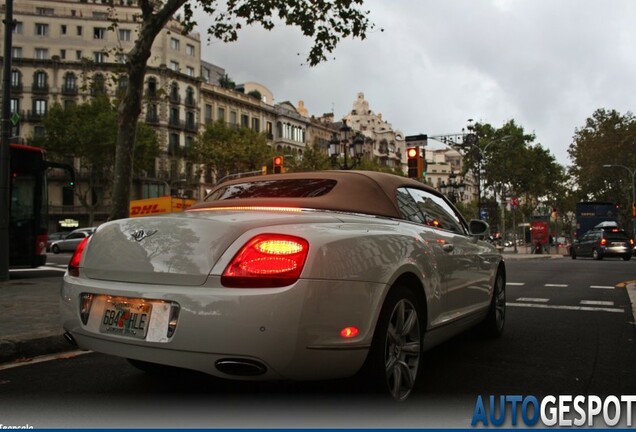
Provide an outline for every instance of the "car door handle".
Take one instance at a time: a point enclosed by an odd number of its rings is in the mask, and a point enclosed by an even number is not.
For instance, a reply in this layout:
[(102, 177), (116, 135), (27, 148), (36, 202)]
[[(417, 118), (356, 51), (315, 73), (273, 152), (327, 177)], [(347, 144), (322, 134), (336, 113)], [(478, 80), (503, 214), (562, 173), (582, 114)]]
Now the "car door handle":
[(442, 248), (443, 250), (448, 253), (452, 252), (454, 249), (454, 245), (449, 243), (447, 243), (442, 246)]

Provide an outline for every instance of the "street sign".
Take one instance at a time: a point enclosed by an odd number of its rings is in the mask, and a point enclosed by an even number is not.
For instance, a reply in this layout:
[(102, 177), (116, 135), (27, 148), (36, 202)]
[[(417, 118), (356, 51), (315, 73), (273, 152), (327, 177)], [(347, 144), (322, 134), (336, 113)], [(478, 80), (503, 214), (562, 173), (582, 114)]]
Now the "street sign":
[(19, 115), (17, 112), (13, 112), (11, 116), (10, 120), (13, 126), (16, 126), (20, 120), (20, 116)]
[(488, 217), (488, 213), (486, 209), (482, 208), (480, 211), (480, 216), (481, 220), (486, 221)]
[(408, 147), (422, 146), (426, 148), (427, 144), (428, 136), (425, 134), (421, 134), (417, 135), (406, 136), (405, 141)]
[(519, 202), (518, 197), (511, 197), (510, 202), (511, 207), (514, 211), (519, 206)]

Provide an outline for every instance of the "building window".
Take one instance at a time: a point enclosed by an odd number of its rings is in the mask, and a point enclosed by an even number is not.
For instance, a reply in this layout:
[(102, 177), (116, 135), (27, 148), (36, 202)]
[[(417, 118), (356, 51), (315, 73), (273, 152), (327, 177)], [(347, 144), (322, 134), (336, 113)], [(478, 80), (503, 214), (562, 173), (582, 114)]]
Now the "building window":
[(131, 30), (127, 29), (119, 29), (119, 39), (122, 41), (130, 41), (131, 39)]
[(12, 70), (11, 73), (11, 87), (13, 88), (17, 88), (21, 86), (21, 82), (22, 82), (21, 78), (22, 76), (20, 71), (18, 70)]
[(38, 36), (48, 36), (49, 32), (49, 28), (48, 24), (42, 23), (36, 23), (35, 26), (35, 34)]
[(116, 53), (116, 62), (120, 64), (124, 64), (126, 63), (128, 58), (126, 53), (123, 53), (119, 52), (121, 53)]
[(41, 60), (45, 60), (49, 58), (49, 54), (48, 49), (44, 48), (35, 48), (35, 58)]
[(67, 33), (67, 26), (65, 25), (61, 25), (60, 30), (61, 35), (66, 35)]
[(225, 109), (220, 107), (218, 107), (217, 110), (217, 121), (225, 121)]
[(76, 76), (72, 73), (67, 73), (64, 77), (64, 85), (63, 90), (67, 92), (71, 92), (76, 91), (77, 87), (77, 83)]
[(244, 114), (242, 115), (241, 116), (241, 127), (249, 127), (249, 116)]
[(94, 31), (93, 38), (96, 39), (105, 39), (106, 30), (105, 28), (97, 27), (93, 29), (95, 30)]
[(179, 40), (175, 38), (171, 38), (170, 42), (170, 46), (172, 50), (174, 50), (178, 51), (180, 46), (180, 42)]
[[(175, 133), (171, 133), (169, 136), (169, 141), (168, 154), (173, 156), (178, 154), (179, 149), (180, 145), (179, 138), (179, 134)], [(176, 172), (170, 174), (176, 179)], [(174, 170), (175, 172), (176, 171), (176, 167), (175, 166)], [(173, 171), (172, 167), (171, 166), (171, 171)]]
[(93, 96), (102, 95), (106, 93), (105, 80), (104, 76), (102, 74), (98, 73), (93, 76), (91, 86), (91, 95)]
[(210, 82), (210, 78), (211, 74), (210, 73), (210, 69), (204, 67), (203, 69), (202, 67), (202, 75), (205, 82), (208, 83)]
[(61, 49), (60, 52), (60, 58), (62, 59), (66, 59), (66, 51), (65, 49)]
[(191, 77), (194, 77), (194, 68), (187, 66), (186, 69), (186, 74)]
[(175, 61), (170, 61), (170, 69), (176, 72), (180, 71), (179, 70), (179, 63)]
[(35, 100), (34, 101), (34, 110), (35, 114), (39, 116), (43, 116), (47, 114), (47, 107), (48, 101), (46, 100), (41, 99), (37, 99)]
[(39, 15), (53, 16), (54, 14), (54, 9), (52, 8), (36, 7), (36, 14)]
[(195, 105), (194, 92), (194, 91), (192, 87), (188, 87), (186, 90), (186, 99), (185, 103), (188, 105), (192, 106)]
[(179, 108), (177, 107), (172, 107), (170, 110), (169, 124), (175, 126), (179, 126), (180, 120), (180, 115)]
[(11, 113), (18, 112), (19, 112), (19, 101), (18, 99), (12, 98), (10, 101), (10, 107)]
[(81, 60), (82, 58), (82, 52), (81, 50), (77, 50), (76, 53), (76, 60)]
[(153, 77), (152, 77), (148, 79), (147, 84), (147, 96), (153, 98), (157, 96), (157, 83), (155, 78)]
[(101, 20), (107, 20), (108, 18), (108, 14), (109, 13), (105, 12), (94, 11), (92, 14), (93, 18)]
[(252, 118), (252, 129), (256, 131), (256, 132), (260, 132), (260, 120), (257, 118)]
[(186, 54), (190, 56), (194, 56), (195, 54), (195, 48), (193, 45), (187, 44), (186, 45)]
[(208, 104), (206, 104), (205, 107), (205, 122), (207, 123), (212, 121), (212, 106)]
[(16, 59), (21, 58), (22, 58), (23, 54), (23, 52), (22, 47), (14, 47), (16, 46), (12, 47), (12, 58)]
[(33, 86), (34, 88), (40, 90), (45, 90), (47, 87), (47, 79), (48, 77), (45, 71), (37, 71), (34, 73)]
[(105, 61), (106, 56), (104, 52), (95, 52), (93, 53), (94, 57), (94, 62), (97, 63), (104, 63)]
[(174, 81), (171, 85), (170, 94), (170, 101), (173, 102), (179, 103), (180, 101), (178, 84)]
[(77, 26), (76, 29), (77, 36), (82, 36), (83, 32), (83, 30), (82, 26)]
[(237, 113), (234, 111), (230, 111), (229, 118), (229, 123), (232, 125), (236, 125), (237, 123)]
[(19, 21), (15, 21), (13, 29), (13, 34), (22, 34), (23, 32), (23, 22)]

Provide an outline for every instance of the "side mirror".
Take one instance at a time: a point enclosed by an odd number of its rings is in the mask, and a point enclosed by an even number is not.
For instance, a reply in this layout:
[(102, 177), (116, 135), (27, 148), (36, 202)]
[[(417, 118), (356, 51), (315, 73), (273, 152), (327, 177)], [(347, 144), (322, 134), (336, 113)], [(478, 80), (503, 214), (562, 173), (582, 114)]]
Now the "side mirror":
[(489, 231), (489, 225), (485, 222), (481, 220), (477, 219), (472, 219), (469, 223), (469, 229), (471, 235), (479, 238), (480, 239), (484, 239), (488, 235)]

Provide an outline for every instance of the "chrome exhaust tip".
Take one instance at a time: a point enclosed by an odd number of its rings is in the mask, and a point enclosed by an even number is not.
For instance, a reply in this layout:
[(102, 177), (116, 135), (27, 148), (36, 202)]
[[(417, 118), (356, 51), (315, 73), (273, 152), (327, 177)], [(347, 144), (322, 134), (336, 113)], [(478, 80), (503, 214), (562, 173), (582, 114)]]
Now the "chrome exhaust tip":
[(218, 360), (215, 364), (216, 368), (225, 374), (237, 376), (257, 376), (266, 373), (267, 369), (265, 365), (260, 362), (254, 360), (233, 358), (231, 358)]

